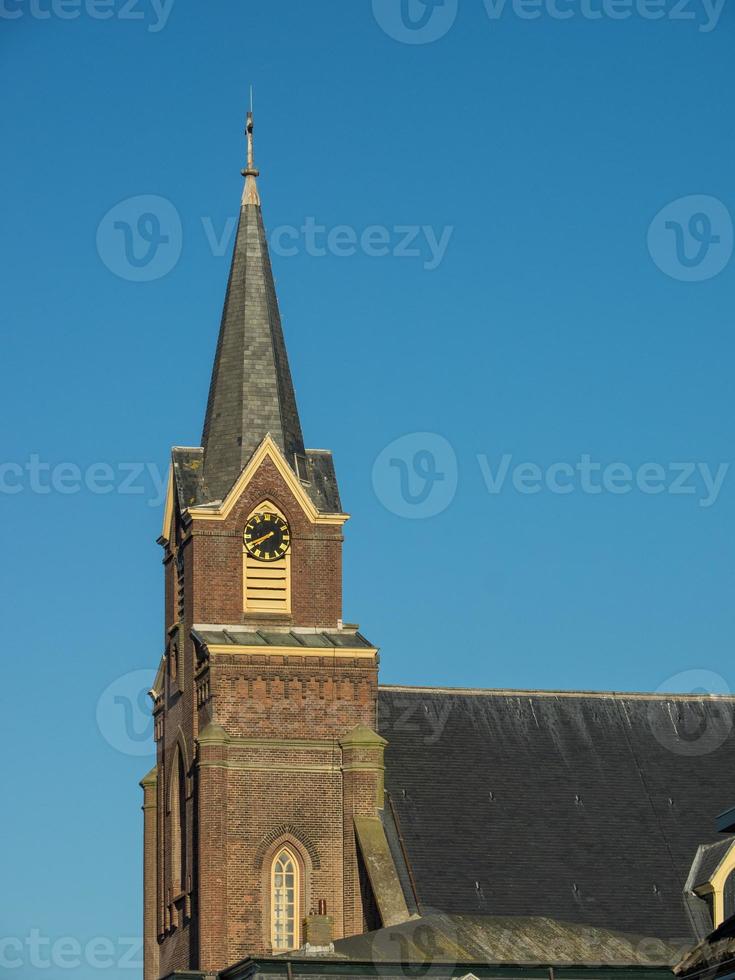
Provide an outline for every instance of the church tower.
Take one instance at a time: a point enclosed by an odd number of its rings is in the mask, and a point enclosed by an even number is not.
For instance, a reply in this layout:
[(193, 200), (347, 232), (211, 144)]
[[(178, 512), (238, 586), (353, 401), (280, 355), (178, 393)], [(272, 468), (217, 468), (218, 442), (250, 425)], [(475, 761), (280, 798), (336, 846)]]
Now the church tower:
[(379, 653), (342, 615), (342, 545), (345, 520), (330, 452), (305, 449), (275, 291), (253, 159), (253, 113), (247, 121), (248, 156), (244, 190), (200, 447), (174, 448), (162, 536), (165, 578), (165, 651), (152, 692), (158, 764), (143, 781), (145, 837), (145, 978), (152, 980), (182, 969), (214, 973), (250, 955), (279, 953), (362, 932), (381, 923), (358, 842), (360, 828), (379, 827), (383, 800), (383, 740), (375, 734)]

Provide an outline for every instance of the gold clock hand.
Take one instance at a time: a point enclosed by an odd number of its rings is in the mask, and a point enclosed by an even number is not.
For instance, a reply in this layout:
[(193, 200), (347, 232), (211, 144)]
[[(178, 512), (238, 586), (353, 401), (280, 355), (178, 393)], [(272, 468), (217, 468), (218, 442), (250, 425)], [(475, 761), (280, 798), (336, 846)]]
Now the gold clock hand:
[(250, 546), (253, 547), (264, 542), (266, 540), (274, 536), (275, 531), (272, 531), (260, 538), (253, 541), (249, 542)]

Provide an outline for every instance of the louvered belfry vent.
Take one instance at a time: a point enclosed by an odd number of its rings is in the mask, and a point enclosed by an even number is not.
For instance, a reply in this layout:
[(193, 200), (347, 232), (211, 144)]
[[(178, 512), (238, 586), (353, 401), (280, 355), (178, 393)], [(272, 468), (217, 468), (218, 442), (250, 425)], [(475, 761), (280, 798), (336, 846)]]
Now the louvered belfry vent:
[(289, 555), (268, 564), (263, 563), (245, 554), (245, 612), (289, 612)]
[[(276, 561), (264, 562), (250, 555), (243, 545), (244, 577), (244, 609), (245, 613), (256, 612), (289, 613), (291, 609), (290, 592), (290, 580), (291, 558), (290, 551)], [(249, 516), (248, 521), (256, 512), (270, 512), (285, 520), (284, 514), (269, 501), (265, 501)]]

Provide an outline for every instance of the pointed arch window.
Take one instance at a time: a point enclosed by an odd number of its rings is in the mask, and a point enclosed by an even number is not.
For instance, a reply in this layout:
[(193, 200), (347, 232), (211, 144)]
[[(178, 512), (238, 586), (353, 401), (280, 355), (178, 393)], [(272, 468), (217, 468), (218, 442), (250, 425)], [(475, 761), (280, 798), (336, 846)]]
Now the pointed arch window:
[[(290, 551), (277, 560), (265, 563), (251, 556), (243, 546), (244, 596), (244, 612), (290, 613), (291, 609), (290, 583), (291, 577), (291, 556)], [(248, 522), (257, 514), (274, 514), (286, 521), (285, 515), (270, 501), (264, 501), (248, 515)]]
[(271, 887), (271, 942), (274, 952), (284, 952), (294, 950), (298, 945), (298, 925), (300, 921), (300, 866), (295, 854), (289, 847), (283, 847), (277, 853), (272, 864)]
[(170, 858), (170, 876), (171, 892), (174, 899), (184, 891), (185, 879), (185, 859), (186, 849), (185, 826), (185, 810), (186, 800), (185, 777), (181, 751), (177, 746), (174, 764), (172, 768), (169, 796)]

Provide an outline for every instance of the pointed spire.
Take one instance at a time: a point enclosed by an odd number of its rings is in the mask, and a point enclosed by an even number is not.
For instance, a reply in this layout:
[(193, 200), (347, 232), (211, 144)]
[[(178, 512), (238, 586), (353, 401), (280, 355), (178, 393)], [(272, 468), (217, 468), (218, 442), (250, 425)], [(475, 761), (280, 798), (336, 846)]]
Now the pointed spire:
[(246, 131), (248, 142), (248, 164), (243, 173), (246, 180), (210, 389), (202, 442), (204, 449), (204, 477), (210, 499), (224, 499), (254, 451), (269, 432), (295, 471), (304, 455), (304, 443), (282, 328), (256, 180), (259, 174), (254, 165), (252, 111), (249, 111)]

